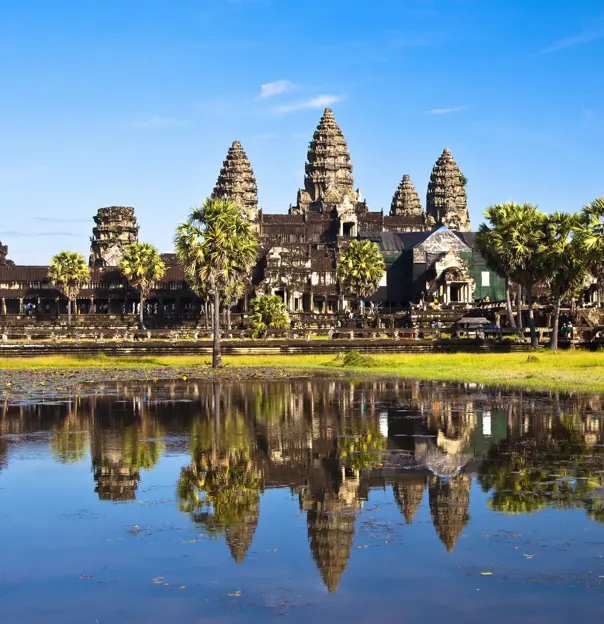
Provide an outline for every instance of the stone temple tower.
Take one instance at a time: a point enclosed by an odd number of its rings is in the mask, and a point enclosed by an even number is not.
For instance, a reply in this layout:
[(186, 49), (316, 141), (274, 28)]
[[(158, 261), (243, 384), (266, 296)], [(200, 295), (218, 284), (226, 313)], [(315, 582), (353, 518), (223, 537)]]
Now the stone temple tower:
[(239, 141), (234, 141), (229, 149), (216, 183), (212, 196), (218, 198), (229, 198), (240, 206), (245, 217), (251, 221), (256, 221), (258, 216), (258, 204), (257, 183), (249, 161)]
[(390, 215), (395, 216), (416, 216), (424, 214), (419, 196), (411, 180), (409, 175), (405, 174), (395, 193), (391, 204)]
[(442, 154), (436, 162), (433, 168), (428, 187), (426, 206), (428, 215), (434, 218), (437, 224), (441, 224), (453, 230), (465, 232), (471, 230), (469, 214), (467, 208), (467, 197), (464, 178), (458, 166), (448, 148), (445, 148)]
[(130, 207), (112, 206), (99, 209), (94, 219), (96, 225), (93, 229), (91, 240), (91, 250), (89, 262), (91, 267), (118, 266), (124, 252), (125, 247), (131, 243), (137, 241), (139, 228), (134, 212), (134, 208)]
[(358, 193), (353, 190), (353, 184), (352, 165), (350, 161), (350, 154), (342, 131), (338, 125), (331, 109), (326, 108), (310, 143), (305, 168), (304, 189), (299, 190), (297, 206), (294, 211), (299, 212), (319, 205), (323, 202), (338, 204), (347, 196), (354, 204), (358, 199)]

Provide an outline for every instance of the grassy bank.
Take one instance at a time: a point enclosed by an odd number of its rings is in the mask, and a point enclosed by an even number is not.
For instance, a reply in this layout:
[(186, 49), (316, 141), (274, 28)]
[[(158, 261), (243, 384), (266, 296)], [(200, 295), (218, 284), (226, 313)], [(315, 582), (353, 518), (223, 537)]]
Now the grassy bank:
[[(557, 353), (540, 352), (529, 358), (528, 353), (492, 354), (403, 354), (382, 357), (370, 356), (371, 366), (344, 367), (330, 355), (262, 356), (225, 357), (225, 363), (231, 367), (269, 367), (344, 371), (377, 375), (395, 375), (400, 377), (468, 382), (505, 386), (580, 391), (604, 392), (604, 353), (573, 351)], [(183, 367), (207, 365), (208, 357), (175, 356), (114, 358), (103, 356), (94, 358), (65, 356), (0, 359), (0, 370), (50, 369)], [(534, 358), (538, 361), (528, 361)]]

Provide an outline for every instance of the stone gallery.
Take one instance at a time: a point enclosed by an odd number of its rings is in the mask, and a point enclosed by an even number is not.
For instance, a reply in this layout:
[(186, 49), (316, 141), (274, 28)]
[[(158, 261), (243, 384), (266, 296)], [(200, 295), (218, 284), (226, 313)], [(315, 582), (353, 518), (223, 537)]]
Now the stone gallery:
[[(305, 169), (304, 185), (286, 214), (265, 214), (258, 206), (257, 185), (253, 170), (241, 144), (236, 140), (229, 149), (212, 196), (229, 198), (238, 204), (259, 237), (260, 252), (251, 283), (238, 307), (240, 312), (246, 313), (250, 297), (261, 293), (275, 294), (282, 297), (293, 319), (308, 320), (314, 316), (331, 316), (356, 307), (356, 301), (341, 289), (336, 272), (337, 258), (342, 247), (355, 238), (372, 240), (378, 244), (385, 258), (387, 270), (378, 290), (371, 299), (395, 311), (422, 297), (436, 298), (442, 303), (470, 303), (478, 298), (503, 299), (503, 281), (490, 271), (474, 248), (467, 205), (466, 180), (449, 150), (445, 148), (433, 167), (427, 191), (425, 211), (409, 175), (404, 175), (394, 193), (389, 213), (370, 210), (360, 191), (354, 188), (353, 169), (347, 143), (330, 108), (324, 112), (309, 145)], [(138, 238), (138, 227), (133, 208), (113, 206), (99, 209), (94, 219), (90, 252), (91, 282), (83, 288), (78, 299), (79, 314), (122, 314), (134, 312), (138, 297), (117, 268), (125, 247)], [(0, 246), (0, 302), (2, 314), (22, 314), (33, 309), (36, 314), (56, 315), (64, 312), (66, 302), (48, 278), (46, 266), (15, 266), (7, 259), (7, 246)], [(174, 254), (162, 254), (167, 268), (164, 278), (156, 286), (147, 303), (150, 312), (157, 317), (192, 318), (199, 314), (200, 300), (188, 287)]]

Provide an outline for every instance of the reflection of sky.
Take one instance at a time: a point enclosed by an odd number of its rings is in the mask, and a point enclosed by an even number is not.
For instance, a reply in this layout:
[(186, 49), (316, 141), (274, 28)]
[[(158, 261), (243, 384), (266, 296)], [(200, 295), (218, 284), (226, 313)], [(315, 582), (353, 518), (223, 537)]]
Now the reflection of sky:
[[(154, 469), (142, 473), (136, 501), (113, 503), (97, 499), (88, 455), (79, 463), (65, 466), (52, 461), (47, 450), (20, 448), (10, 456), (9, 467), (0, 474), (0, 598), (3, 622), (36, 622), (131, 621), (160, 622), (218, 617), (220, 621), (263, 621), (287, 612), (289, 621), (304, 622), (311, 618), (364, 622), (378, 617), (383, 621), (420, 621), (443, 610), (450, 621), (470, 621), (488, 612), (488, 622), (523, 621), (538, 615), (550, 622), (565, 622), (580, 612), (588, 622), (600, 607), (604, 566), (597, 557), (604, 555), (604, 530), (581, 511), (544, 511), (537, 514), (510, 516), (489, 511), (485, 495), (474, 482), (471, 491), (470, 520), (452, 553), (447, 553), (437, 536), (430, 515), (427, 490), (412, 525), (406, 526), (394, 501), (391, 487), (373, 489), (357, 517), (354, 546), (337, 593), (328, 596), (309, 549), (305, 514), (299, 510), (298, 496), (287, 489), (268, 489), (261, 497), (260, 521), (243, 565), (235, 564), (222, 538), (210, 539), (176, 508), (174, 489), (181, 467), (190, 462), (187, 454), (163, 456)], [(599, 587), (587, 591), (586, 583)]]

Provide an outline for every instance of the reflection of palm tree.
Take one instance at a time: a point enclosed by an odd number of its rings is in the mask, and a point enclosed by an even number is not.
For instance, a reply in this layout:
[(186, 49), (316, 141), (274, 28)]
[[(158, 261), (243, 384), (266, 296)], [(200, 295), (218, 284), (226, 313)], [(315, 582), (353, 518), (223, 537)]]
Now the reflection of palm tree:
[(375, 467), (381, 461), (381, 453), (386, 447), (386, 439), (379, 429), (379, 422), (376, 418), (364, 417), (356, 417), (344, 420), (342, 434), (338, 442), (339, 457), (343, 466), (354, 471), (367, 470)]
[(556, 418), (543, 429), (532, 432), (532, 437), (504, 441), (491, 449), (488, 459), (481, 468), (479, 481), (483, 490), (493, 492), (489, 504), (492, 509), (508, 513), (521, 513), (534, 512), (550, 506), (561, 509), (581, 508), (586, 510), (590, 518), (600, 522), (604, 515), (602, 511), (602, 497), (597, 493), (602, 491), (602, 471), (604, 467), (604, 456), (599, 448), (592, 448), (585, 442), (589, 434), (581, 416), (575, 413), (565, 414), (558, 409)]
[(66, 464), (79, 462), (83, 459), (86, 453), (89, 441), (89, 435), (88, 431), (84, 429), (82, 423), (76, 418), (70, 417), (66, 418), (61, 427), (53, 427), (50, 440), (51, 454), (56, 461)]
[(214, 399), (214, 421), (198, 419), (193, 424), (190, 440), (192, 463), (181, 470), (181, 475), (177, 485), (177, 494), (180, 509), (189, 514), (194, 522), (203, 524), (207, 531), (225, 534), (225, 538), (235, 562), (241, 563), (251, 544), (258, 523), (260, 494), (262, 490), (262, 474), (253, 461), (246, 420), (241, 413), (229, 411), (223, 422), (220, 417), (220, 392), (216, 383)]
[(415, 515), (420, 507), (427, 481), (426, 477), (417, 476), (414, 476), (395, 482), (393, 486), (393, 491), (395, 500), (400, 510), (404, 517), (407, 524), (411, 524)]
[(468, 508), (469, 510), (471, 478), (462, 474), (446, 480), (437, 478), (429, 485), (429, 501), (431, 514), (435, 529), (440, 539), (449, 551), (453, 550), (464, 528), (469, 520)]

